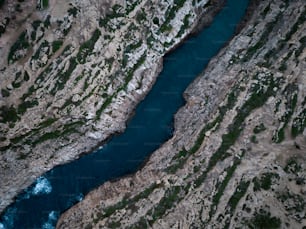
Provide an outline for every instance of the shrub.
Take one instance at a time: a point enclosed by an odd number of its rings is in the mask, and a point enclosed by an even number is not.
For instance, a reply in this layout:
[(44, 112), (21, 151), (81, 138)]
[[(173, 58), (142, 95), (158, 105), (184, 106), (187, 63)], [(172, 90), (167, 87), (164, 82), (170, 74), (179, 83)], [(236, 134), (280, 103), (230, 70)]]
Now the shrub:
[(57, 41), (53, 41), (52, 44), (52, 52), (55, 53), (59, 48), (60, 50), (61, 45), (62, 47), (63, 41), (61, 40), (55, 40)]
[(17, 60), (23, 57), (24, 56), (16, 56), (16, 53), (17, 51), (29, 48), (30, 45), (28, 41), (28, 37), (26, 31), (25, 31), (21, 33), (18, 39), (12, 46), (10, 49), (8, 56), (8, 63), (12, 63)]
[(275, 229), (280, 228), (281, 224), (281, 220), (280, 219), (275, 217), (271, 217), (271, 213), (269, 212), (263, 211), (259, 213), (255, 213), (255, 217), (251, 220), (250, 225), (249, 223), (250, 228), (264, 228)]
[(13, 106), (9, 107), (4, 106), (2, 107), (1, 107), (0, 111), (0, 115), (2, 118), (2, 122), (4, 123), (11, 122), (15, 122), (17, 121), (19, 117), (18, 117), (16, 109)]
[(5, 89), (1, 89), (1, 93), (3, 97), (7, 97), (11, 94), (10, 93), (9, 91)]
[(96, 43), (99, 38), (101, 34), (100, 30), (96, 29), (93, 34), (91, 38), (87, 41), (83, 43), (80, 47), (79, 51), (77, 55), (77, 58), (78, 62), (82, 64), (85, 63), (86, 59), (87, 56), (91, 53), (94, 48), (95, 43)]
[(262, 122), (260, 125), (256, 125), (253, 131), (254, 134), (257, 134), (265, 130), (266, 130), (266, 128)]

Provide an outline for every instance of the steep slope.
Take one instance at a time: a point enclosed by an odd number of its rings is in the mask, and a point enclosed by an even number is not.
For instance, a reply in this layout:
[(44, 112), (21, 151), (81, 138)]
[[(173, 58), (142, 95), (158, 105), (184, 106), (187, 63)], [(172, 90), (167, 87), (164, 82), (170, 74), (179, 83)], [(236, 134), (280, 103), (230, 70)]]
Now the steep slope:
[(84, 200), (63, 214), (58, 223), (57, 228), (303, 228), (306, 224), (306, 142), (305, 138), (306, 112), (306, 70), (305, 66), (306, 56), (305, 48), (306, 14), (305, 2), (296, 0), (291, 1), (259, 1), (251, 17), (240, 33), (212, 60), (207, 68), (189, 87), (185, 93), (186, 105), (175, 115), (175, 132), (173, 137), (154, 153), (144, 167), (134, 175), (112, 182), (107, 182), (86, 196)]
[(92, 0), (84, 1), (74, 0), (68, 1), (43, 0), (39, 1), (1, 1), (0, 16), (0, 56), (0, 73), (1, 77), (0, 96), (0, 212), (10, 203), (15, 195), (29, 185), (44, 172), (57, 165), (76, 158), (82, 153), (88, 152), (113, 134), (124, 130), (126, 121), (136, 105), (150, 89), (161, 69), (162, 56), (177, 44), (199, 24), (199, 20), (206, 14), (208, 18), (220, 7), (223, 0), (209, 0), (195, 1), (177, 0), (162, 2), (151, 0), (137, 0), (125, 2), (115, 0), (99, 1)]

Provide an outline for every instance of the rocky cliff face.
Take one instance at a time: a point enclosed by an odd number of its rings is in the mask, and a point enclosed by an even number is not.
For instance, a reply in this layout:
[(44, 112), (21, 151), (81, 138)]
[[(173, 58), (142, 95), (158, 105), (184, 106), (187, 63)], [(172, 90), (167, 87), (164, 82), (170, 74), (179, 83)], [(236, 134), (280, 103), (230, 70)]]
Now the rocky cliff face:
[(305, 75), (306, 47), (306, 7), (304, 2), (296, 0), (290, 1), (276, 0), (272, 1), (257, 1), (256, 7), (247, 23), (238, 35), (212, 60), (207, 68), (188, 88), (185, 93), (186, 104), (175, 116), (175, 135), (153, 154), (145, 166), (134, 175), (112, 182), (108, 182), (87, 195), (85, 199), (63, 214), (58, 223), (57, 228), (304, 228), (306, 224), (306, 139), (306, 80)]
[(113, 0), (101, 1), (95, 0), (81, 1), (33, 0), (31, 1), (1, 1), (0, 16), (0, 74), (1, 78), (0, 91), (0, 212), (10, 203), (15, 195), (29, 185), (40, 175), (54, 166), (76, 158), (82, 153), (88, 152), (112, 134), (123, 131), (125, 127), (125, 123), (135, 106), (150, 89), (161, 69), (163, 55), (181, 41), (195, 27), (202, 16), (214, 12), (223, 1), (189, 1), (183, 0), (165, 1), (145, 0), (121, 1)]

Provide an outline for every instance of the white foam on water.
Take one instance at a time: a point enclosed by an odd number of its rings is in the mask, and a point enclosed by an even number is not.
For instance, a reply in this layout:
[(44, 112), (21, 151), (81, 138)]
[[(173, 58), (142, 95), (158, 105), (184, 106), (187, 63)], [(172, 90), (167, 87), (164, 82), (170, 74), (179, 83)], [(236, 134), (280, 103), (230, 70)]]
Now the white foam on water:
[(14, 228), (14, 220), (16, 217), (17, 209), (15, 208), (9, 208), (8, 210), (3, 217), (3, 220), (4, 221), (0, 222), (0, 229), (5, 229)]
[(79, 202), (83, 200), (84, 196), (81, 192), (77, 197), (77, 199)]
[(48, 194), (52, 192), (52, 188), (51, 184), (48, 180), (48, 179), (44, 177), (40, 177), (36, 180), (36, 184), (33, 189), (32, 192), (33, 195), (46, 194)]
[(29, 199), (30, 198), (30, 194), (27, 190), (26, 193), (20, 198), (23, 199)]
[(52, 220), (56, 220), (57, 218), (56, 213), (57, 212), (53, 211), (49, 213), (49, 219)]
[(43, 229), (53, 229), (55, 228), (54, 224), (56, 223), (57, 219), (58, 219), (59, 213), (55, 211), (51, 211), (48, 216), (48, 218), (47, 222), (43, 223), (42, 228)]
[(55, 228), (51, 223), (47, 222), (42, 225), (42, 229), (54, 229)]

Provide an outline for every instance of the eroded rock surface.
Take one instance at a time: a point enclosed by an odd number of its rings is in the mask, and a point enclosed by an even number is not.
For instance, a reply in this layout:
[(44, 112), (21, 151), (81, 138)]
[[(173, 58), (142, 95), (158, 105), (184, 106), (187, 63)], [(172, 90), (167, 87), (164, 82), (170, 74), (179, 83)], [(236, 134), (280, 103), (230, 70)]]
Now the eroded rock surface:
[(305, 2), (296, 0), (291, 1), (273, 0), (269, 1), (257, 1), (256, 7), (247, 23), (238, 35), (212, 60), (207, 68), (188, 88), (185, 93), (187, 103), (175, 116), (175, 135), (153, 154), (145, 166), (134, 175), (112, 182), (108, 182), (88, 194), (85, 199), (63, 214), (58, 223), (57, 228), (304, 228), (306, 224), (306, 128), (306, 62), (306, 31), (306, 9)]
[(75, 159), (82, 153), (86, 153), (113, 134), (124, 130), (126, 121), (136, 105), (150, 89), (162, 67), (162, 57), (192, 31), (202, 16), (214, 12), (223, 1), (219, 0), (211, 1), (206, 0), (198, 1), (169, 1), (141, 0), (125, 1), (109, 0), (103, 1), (93, 0), (83, 1), (75, 0), (67, 1), (47, 0), (35, 1), (1, 1), (0, 18), (0, 91), (0, 212), (10, 203), (17, 193), (28, 186), (43, 173), (56, 165)]

